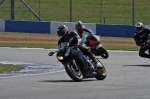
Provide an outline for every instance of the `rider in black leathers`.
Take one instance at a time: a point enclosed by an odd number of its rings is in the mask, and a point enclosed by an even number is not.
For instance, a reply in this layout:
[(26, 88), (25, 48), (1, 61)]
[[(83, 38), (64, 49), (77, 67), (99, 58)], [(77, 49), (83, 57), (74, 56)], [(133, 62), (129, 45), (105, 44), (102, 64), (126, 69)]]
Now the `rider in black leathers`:
[(77, 33), (73, 32), (69, 32), (68, 29), (68, 27), (64, 25), (63, 26), (59, 26), (57, 32), (57, 34), (60, 38), (58, 42), (58, 45), (63, 42), (68, 42), (68, 45), (67, 46), (79, 45), (80, 50), (84, 53), (83, 54), (87, 55), (87, 57), (88, 55), (91, 60), (92, 58), (92, 61), (96, 64), (94, 65), (98, 67), (101, 65), (99, 63), (94, 56), (91, 51), (90, 48), (89, 48), (84, 44), (81, 42), (81, 38), (80, 37)]
[(147, 58), (150, 58), (150, 55), (146, 54), (145, 51), (149, 48), (146, 46), (150, 32), (150, 29), (145, 27), (144, 26), (141, 22), (139, 22), (135, 24), (136, 32), (135, 30), (134, 39), (135, 41), (137, 46), (141, 46), (140, 50), (139, 51), (139, 56)]

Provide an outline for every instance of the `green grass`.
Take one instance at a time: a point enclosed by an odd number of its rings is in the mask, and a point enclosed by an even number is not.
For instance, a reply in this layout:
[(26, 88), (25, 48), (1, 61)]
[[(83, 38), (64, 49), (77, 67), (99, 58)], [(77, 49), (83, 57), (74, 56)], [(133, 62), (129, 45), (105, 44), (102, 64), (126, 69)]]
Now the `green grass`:
[(23, 67), (21, 66), (18, 66), (10, 64), (0, 64), (0, 73), (5, 73), (15, 71), (19, 71), (26, 68)]
[[(132, 24), (132, 0), (72, 0), (72, 20), (75, 21), (80, 20), (87, 23), (89, 22), (91, 23), (104, 23), (104, 17), (105, 19), (105, 23), (110, 24)], [(70, 21), (70, 0), (40, 0), (40, 2), (39, 4), (39, 0), (24, 0), (44, 21)], [(149, 10), (150, 12), (150, 4), (149, 0), (135, 0), (135, 22), (140, 21), (144, 23), (145, 24), (149, 24), (149, 19), (150, 15)], [(20, 20), (37, 20), (35, 16), (29, 12), (27, 8), (19, 1), (21, 0), (15, 0), (15, 19)], [(10, 19), (10, 0), (5, 0), (5, 2), (1, 5), (0, 6), (0, 19)], [(102, 6), (100, 6), (100, 1), (102, 1)], [(100, 9), (101, 11), (101, 15), (100, 14)], [(100, 15), (101, 17), (101, 19), (100, 20)]]

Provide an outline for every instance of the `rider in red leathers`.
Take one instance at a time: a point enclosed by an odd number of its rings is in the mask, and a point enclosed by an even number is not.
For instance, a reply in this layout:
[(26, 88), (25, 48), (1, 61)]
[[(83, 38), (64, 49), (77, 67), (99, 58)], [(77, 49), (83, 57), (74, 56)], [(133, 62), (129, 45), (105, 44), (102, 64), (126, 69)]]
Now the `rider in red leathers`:
[[(83, 40), (83, 33), (84, 31), (90, 34), (92, 34), (95, 39), (97, 39), (94, 35), (94, 33), (92, 32), (93, 31), (85, 27), (81, 21), (77, 21), (75, 24), (75, 28), (74, 32), (75, 32), (79, 35), (82, 40)], [(84, 43), (88, 46), (90, 46), (89, 41), (86, 40)]]
[(84, 31), (90, 33), (94, 33), (92, 31), (84, 26), (81, 21), (77, 21), (75, 24), (75, 33), (76, 31), (81, 38), (83, 37), (83, 33)]

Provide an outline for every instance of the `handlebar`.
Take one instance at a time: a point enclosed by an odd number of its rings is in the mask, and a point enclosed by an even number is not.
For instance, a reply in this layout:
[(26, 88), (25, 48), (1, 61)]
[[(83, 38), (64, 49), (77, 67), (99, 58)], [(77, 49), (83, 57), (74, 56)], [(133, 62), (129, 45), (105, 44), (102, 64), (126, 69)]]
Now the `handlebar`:
[[(55, 52), (56, 53), (59, 51), (55, 51), (53, 52), (48, 53), (48, 56), (53, 56)], [(74, 45), (76, 46), (70, 47), (68, 46), (68, 48), (79, 48), (79, 45)], [(66, 49), (67, 47), (67, 46), (65, 47)]]

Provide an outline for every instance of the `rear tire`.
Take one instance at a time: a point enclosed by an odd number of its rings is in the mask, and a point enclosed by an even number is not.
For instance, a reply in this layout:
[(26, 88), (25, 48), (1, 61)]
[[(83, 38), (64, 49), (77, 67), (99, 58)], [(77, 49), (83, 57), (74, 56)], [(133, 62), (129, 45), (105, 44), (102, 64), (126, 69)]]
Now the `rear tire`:
[(79, 67), (78, 66), (78, 70), (75, 70), (72, 65), (72, 63), (69, 63), (69, 62), (65, 64), (65, 69), (67, 73), (70, 77), (71, 78), (75, 81), (77, 82), (81, 82), (83, 80), (83, 76), (81, 71)]
[(103, 64), (99, 61), (102, 65), (102, 67), (97, 67), (97, 71), (96, 69), (97, 74), (95, 76), (96, 79), (99, 80), (104, 80), (106, 78), (107, 74), (106, 70)]

